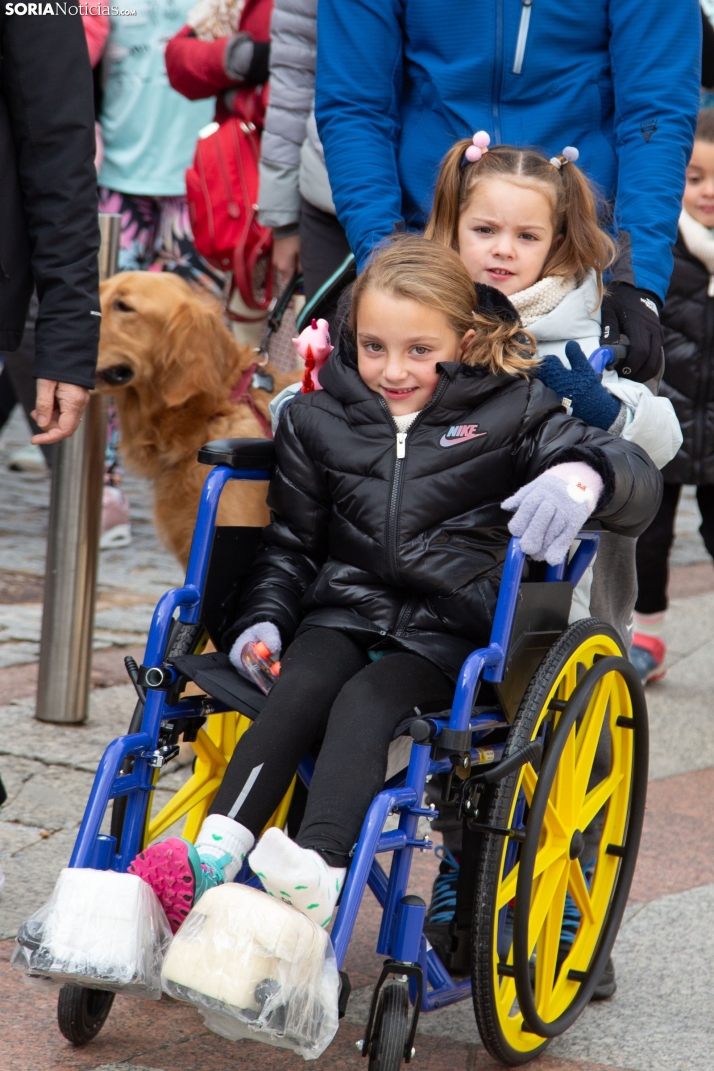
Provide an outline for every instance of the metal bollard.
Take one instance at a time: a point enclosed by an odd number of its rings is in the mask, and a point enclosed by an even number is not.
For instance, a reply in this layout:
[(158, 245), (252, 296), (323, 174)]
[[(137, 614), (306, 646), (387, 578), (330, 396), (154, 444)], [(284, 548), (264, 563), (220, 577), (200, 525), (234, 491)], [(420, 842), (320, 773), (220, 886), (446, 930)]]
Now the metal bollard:
[[(36, 714), (40, 721), (78, 725), (86, 720), (91, 667), (93, 630), (102, 503), (106, 430), (106, 400), (94, 393), (75, 434), (54, 447)], [(99, 273), (101, 281), (116, 273), (121, 219), (119, 215), (99, 214), (100, 244)]]

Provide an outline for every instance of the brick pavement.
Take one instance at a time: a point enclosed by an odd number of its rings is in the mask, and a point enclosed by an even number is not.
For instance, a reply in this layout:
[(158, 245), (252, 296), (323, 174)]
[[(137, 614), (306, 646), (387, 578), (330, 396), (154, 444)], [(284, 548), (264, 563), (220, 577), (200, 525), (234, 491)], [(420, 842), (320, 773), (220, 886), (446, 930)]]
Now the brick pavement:
[[(620, 988), (611, 1001), (591, 1006), (572, 1029), (531, 1066), (542, 1071), (712, 1071), (714, 1044), (711, 992), (714, 987), (714, 734), (709, 701), (714, 691), (714, 573), (696, 533), (696, 507), (686, 495), (674, 554), (669, 675), (648, 691), (652, 736), (651, 781), (643, 845), (627, 914), (614, 955)], [(67, 1044), (56, 1029), (54, 991), (32, 986), (9, 968), (12, 937), (20, 921), (45, 901), (69, 855), (95, 766), (105, 744), (127, 723), (133, 704), (132, 690), (123, 683), (122, 656), (141, 647), (109, 645), (95, 653), (91, 714), (82, 727), (42, 726), (31, 717), (37, 653), (26, 646), (22, 659), (0, 667), (0, 766), (11, 796), (0, 814), (0, 856), (8, 881), (0, 900), (0, 1071), (142, 1071), (276, 1071), (301, 1066), (300, 1058), (250, 1042), (231, 1043), (209, 1033), (194, 1010), (165, 998), (157, 1004), (118, 997), (108, 1023), (95, 1041), (80, 1051)], [(47, 514), (47, 480), (5, 473), (2, 454), (9, 448), (7, 435), (0, 439), (0, 492), (4, 505), (0, 527), (0, 621), (27, 635), (4, 642), (32, 645), (34, 633), (27, 638), (39, 598)], [(115, 618), (106, 631), (128, 621), (135, 637), (145, 630), (156, 595), (181, 577), (152, 534), (146, 489), (137, 481), (127, 481), (134, 510), (136, 540), (132, 549), (102, 557), (100, 585), (107, 610), (128, 610), (131, 617)], [(319, 1065), (327, 1071), (365, 1068), (354, 1044), (362, 1035), (370, 989), (380, 961), (373, 952), (379, 918), (375, 903), (365, 900), (346, 965), (354, 988), (346, 1019)], [(481, 1048), (468, 1002), (422, 1018), (414, 1070), (486, 1071), (497, 1066)], [(434, 859), (423, 855), (415, 867), (414, 890), (428, 896)], [(180, 783), (186, 772), (174, 767), (159, 785), (160, 798)], [(14, 421), (10, 441), (22, 442), (24, 430)]]

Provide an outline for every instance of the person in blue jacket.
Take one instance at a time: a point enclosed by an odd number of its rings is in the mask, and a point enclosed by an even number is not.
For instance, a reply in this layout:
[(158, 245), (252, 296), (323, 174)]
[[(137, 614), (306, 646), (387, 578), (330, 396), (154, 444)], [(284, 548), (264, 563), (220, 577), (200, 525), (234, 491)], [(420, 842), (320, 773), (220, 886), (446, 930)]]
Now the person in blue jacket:
[(696, 0), (433, 0), (319, 0), (316, 115), (337, 213), (361, 268), (376, 243), (396, 227), (421, 228), (429, 212), (439, 162), (455, 141), (485, 128), (493, 142), (538, 147), (551, 157), (567, 143), (580, 149), (580, 164), (613, 205), (619, 250), (602, 316), (604, 341), (617, 342), (621, 332), (631, 341), (626, 373), (643, 382), (661, 375), (663, 357), (659, 312), (668, 286), (684, 181), (698, 109), (701, 71), (701, 13)]

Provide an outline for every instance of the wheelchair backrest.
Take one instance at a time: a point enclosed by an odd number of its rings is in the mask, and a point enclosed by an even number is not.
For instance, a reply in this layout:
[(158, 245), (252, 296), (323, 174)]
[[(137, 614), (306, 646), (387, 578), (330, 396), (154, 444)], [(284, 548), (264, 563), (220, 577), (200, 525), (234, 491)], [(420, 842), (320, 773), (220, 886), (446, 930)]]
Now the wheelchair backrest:
[(237, 618), (237, 608), (243, 588), (248, 577), (264, 530), (259, 527), (227, 526), (217, 526), (214, 531), (207, 576), (204, 590), (199, 619), (206, 629), (215, 647), (220, 650), (220, 640), (223, 634)]
[(574, 586), (568, 581), (546, 582), (531, 581), (521, 583), (503, 680), (494, 686), (508, 721), (512, 721), (535, 672), (550, 648), (564, 631), (568, 624)]

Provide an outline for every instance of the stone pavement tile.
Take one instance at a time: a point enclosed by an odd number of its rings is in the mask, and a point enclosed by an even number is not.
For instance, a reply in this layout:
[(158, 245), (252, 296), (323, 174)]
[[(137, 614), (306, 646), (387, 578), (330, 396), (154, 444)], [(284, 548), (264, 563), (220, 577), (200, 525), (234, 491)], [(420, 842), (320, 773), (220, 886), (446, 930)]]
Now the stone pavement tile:
[(552, 1056), (594, 1061), (641, 1071), (710, 1071), (714, 1065), (714, 1020), (712, 1016), (712, 992), (714, 988), (714, 884), (650, 902), (630, 918), (621, 931), (613, 954), (619, 986), (612, 1000), (590, 1005), (576, 1026), (552, 1044)]
[[(76, 837), (76, 830), (65, 829), (43, 839), (37, 829), (38, 839), (24, 846), (18, 843), (12, 855), (3, 859), (2, 864), (6, 879), (4, 888), (0, 894), (0, 940), (14, 937), (20, 924), (48, 900), (54, 888), (57, 876), (66, 865), (71, 855)], [(11, 824), (0, 822), (0, 828)]]
[[(117, 997), (106, 1024), (96, 1039), (83, 1048), (73, 1048), (60, 1035), (56, 1025), (57, 988), (31, 985), (8, 965), (12, 947), (7, 941), (0, 948), (0, 1071), (150, 1071), (262, 1071), (295, 1071), (304, 1065), (301, 1057), (254, 1042), (233, 1043), (208, 1032), (194, 1008), (165, 998), (157, 1002)], [(492, 1060), (480, 1045), (466, 1041), (423, 1036), (418, 1039), (414, 1071), (498, 1071), (503, 1066)], [(354, 1043), (363, 1035), (363, 1028), (343, 1021), (336, 1037), (317, 1064), (321, 1071), (364, 1071), (365, 1063)], [(554, 1059), (546, 1055), (530, 1065), (534, 1071), (608, 1071), (603, 1065), (565, 1059)]]
[(630, 900), (634, 902), (643, 902), (714, 882), (714, 767), (651, 782), (649, 787), (644, 829)]
[[(42, 836), (43, 830), (35, 826), (26, 826), (19, 824), (0, 821), (0, 861), (4, 861), (27, 848), (47, 838)], [(3, 899), (0, 892), (0, 914), (1, 916)]]
[(668, 645), (668, 663), (672, 664), (681, 658), (689, 656), (714, 638), (714, 600), (711, 593), (707, 591), (687, 598), (672, 598), (666, 622), (666, 637)]
[[(646, 692), (650, 726), (650, 779), (657, 779), (683, 773), (687, 771), (714, 766), (714, 733), (712, 729), (712, 696), (714, 692), (714, 640), (709, 642), (675, 664), (662, 681), (648, 687)], [(690, 599), (683, 602), (692, 603), (700, 600)], [(707, 596), (712, 602), (714, 613), (714, 597)]]
[(25, 782), (16, 797), (5, 805), (0, 813), (3, 823), (21, 823), (28, 826), (36, 826), (55, 831), (65, 828), (76, 828), (81, 821), (94, 777), (87, 772), (59, 767), (48, 767), (36, 763), (39, 768)]
[(0, 740), (0, 767), (6, 764), (1, 755), (15, 755), (52, 764), (75, 767), (93, 772), (105, 748), (112, 739), (126, 731), (136, 702), (136, 696), (132, 685), (125, 685), (95, 690), (91, 693), (89, 717), (84, 724), (67, 726), (40, 722), (33, 717), (33, 704), (27, 701), (0, 708), (0, 716), (4, 730)]
[(686, 598), (714, 590), (714, 569), (711, 560), (704, 562), (698, 562), (687, 565), (675, 566), (670, 569), (668, 591), (670, 598)]

